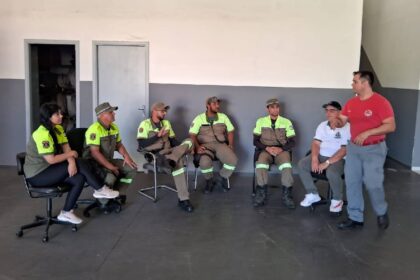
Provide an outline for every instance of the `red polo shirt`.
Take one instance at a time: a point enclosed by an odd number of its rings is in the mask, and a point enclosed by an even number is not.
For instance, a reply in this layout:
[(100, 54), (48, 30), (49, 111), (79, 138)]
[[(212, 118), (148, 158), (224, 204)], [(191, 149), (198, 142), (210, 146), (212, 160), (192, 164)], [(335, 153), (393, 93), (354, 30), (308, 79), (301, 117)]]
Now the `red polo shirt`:
[[(386, 98), (375, 92), (371, 97), (365, 100), (361, 100), (357, 95), (347, 102), (342, 110), (341, 114), (347, 117), (350, 123), (351, 141), (352, 141), (361, 133), (367, 130), (379, 127), (382, 124), (383, 120), (395, 116), (390, 102)], [(378, 142), (385, 139), (385, 134), (381, 135), (369, 136), (363, 143), (371, 143)]]

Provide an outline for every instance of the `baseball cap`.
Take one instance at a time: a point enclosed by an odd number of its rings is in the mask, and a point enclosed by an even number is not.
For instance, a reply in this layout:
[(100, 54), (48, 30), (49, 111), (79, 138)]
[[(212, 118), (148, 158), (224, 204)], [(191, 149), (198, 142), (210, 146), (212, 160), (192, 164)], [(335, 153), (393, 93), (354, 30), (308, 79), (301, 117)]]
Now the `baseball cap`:
[(214, 96), (207, 98), (206, 103), (207, 105), (214, 102), (220, 102), (220, 99), (218, 97)]
[(114, 107), (109, 104), (109, 102), (105, 102), (100, 104), (95, 108), (96, 117), (97, 116), (101, 114), (101, 113), (106, 112), (118, 110), (118, 107), (116, 106)]
[(169, 110), (170, 108), (170, 106), (165, 104), (166, 103), (161, 102), (157, 102), (153, 104), (151, 108), (152, 111), (156, 110), (157, 111)]
[(339, 110), (343, 109), (342, 108), (339, 102), (335, 101), (331, 101), (327, 103), (322, 106), (324, 108), (329, 107), (327, 106), (331, 106)]
[(278, 99), (276, 98), (272, 98), (266, 101), (266, 107), (267, 107), (274, 104), (280, 105), (280, 103)]

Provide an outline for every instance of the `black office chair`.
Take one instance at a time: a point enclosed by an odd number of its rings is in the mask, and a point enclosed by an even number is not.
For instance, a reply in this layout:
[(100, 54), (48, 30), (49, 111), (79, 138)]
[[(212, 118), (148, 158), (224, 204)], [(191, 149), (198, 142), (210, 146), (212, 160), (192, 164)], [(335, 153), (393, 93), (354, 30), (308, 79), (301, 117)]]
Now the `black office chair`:
[[(101, 204), (98, 200), (93, 198), (91, 199), (79, 199), (76, 205), (84, 204), (88, 205), (83, 212), (84, 217), (90, 217), (90, 210), (96, 208), (100, 208), (104, 214), (109, 214), (107, 213), (114, 212), (118, 213), (122, 210), (121, 204), (124, 204), (126, 198), (123, 196), (116, 199), (111, 200), (105, 205)], [(66, 133), (66, 134), (70, 148), (78, 153), (79, 157), (82, 157), (83, 152), (84, 148), (85, 135), (87, 128), (74, 128)], [(85, 187), (89, 186), (86, 183)]]
[(49, 242), (49, 227), (54, 224), (71, 225), (73, 233), (77, 231), (77, 226), (71, 223), (58, 220), (56, 216), (52, 216), (52, 202), (53, 198), (61, 197), (62, 195), (66, 193), (70, 190), (70, 186), (63, 184), (47, 186), (39, 187), (34, 187), (28, 182), (24, 172), (23, 165), (24, 167), (26, 153), (20, 153), (16, 155), (17, 165), (17, 169), (18, 175), (23, 175), (24, 182), (27, 192), (31, 198), (46, 198), (46, 216), (35, 216), (35, 222), (21, 226), (16, 234), (18, 238), (23, 236), (23, 231), (30, 228), (46, 225), (45, 232), (42, 242)]
[[(193, 164), (195, 168), (194, 173), (194, 192), (197, 188), (198, 174), (198, 172), (200, 168), (199, 163), (201, 154), (194, 154), (193, 160)], [(230, 190), (230, 182), (229, 178), (227, 178), (228, 190)], [(216, 157), (215, 156), (212, 160), (213, 162), (218, 161), (220, 162), (220, 160)]]

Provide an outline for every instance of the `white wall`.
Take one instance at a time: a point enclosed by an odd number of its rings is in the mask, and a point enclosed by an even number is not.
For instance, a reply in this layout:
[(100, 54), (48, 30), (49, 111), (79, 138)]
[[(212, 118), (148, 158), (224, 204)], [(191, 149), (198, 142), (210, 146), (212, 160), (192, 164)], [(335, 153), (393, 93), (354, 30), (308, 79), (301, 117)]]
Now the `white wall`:
[(382, 86), (387, 87), (407, 89), (420, 89), (420, 0), (364, 0), (363, 33), (362, 44), (373, 66)]
[(272, 86), (291, 87), (350, 88), (351, 72), (359, 68), (363, 0), (194, 0), (106, 0), (79, 0), (67, 1), (47, 0), (41, 1), (3, 0), (0, 9), (0, 33), (2, 37), (0, 48), (0, 78), (24, 79), (24, 39), (63, 39), (80, 41), (80, 80), (92, 80), (92, 40), (128, 41), (150, 41), (150, 83)]

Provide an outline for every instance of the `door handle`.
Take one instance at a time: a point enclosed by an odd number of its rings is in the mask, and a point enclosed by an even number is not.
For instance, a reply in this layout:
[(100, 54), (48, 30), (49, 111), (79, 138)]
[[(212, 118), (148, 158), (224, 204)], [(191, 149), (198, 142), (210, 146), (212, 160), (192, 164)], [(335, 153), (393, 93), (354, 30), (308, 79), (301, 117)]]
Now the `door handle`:
[(146, 109), (145, 105), (143, 105), (139, 108), (137, 109), (141, 111), (142, 111), (143, 117), (146, 117), (146, 112), (145, 114)]

